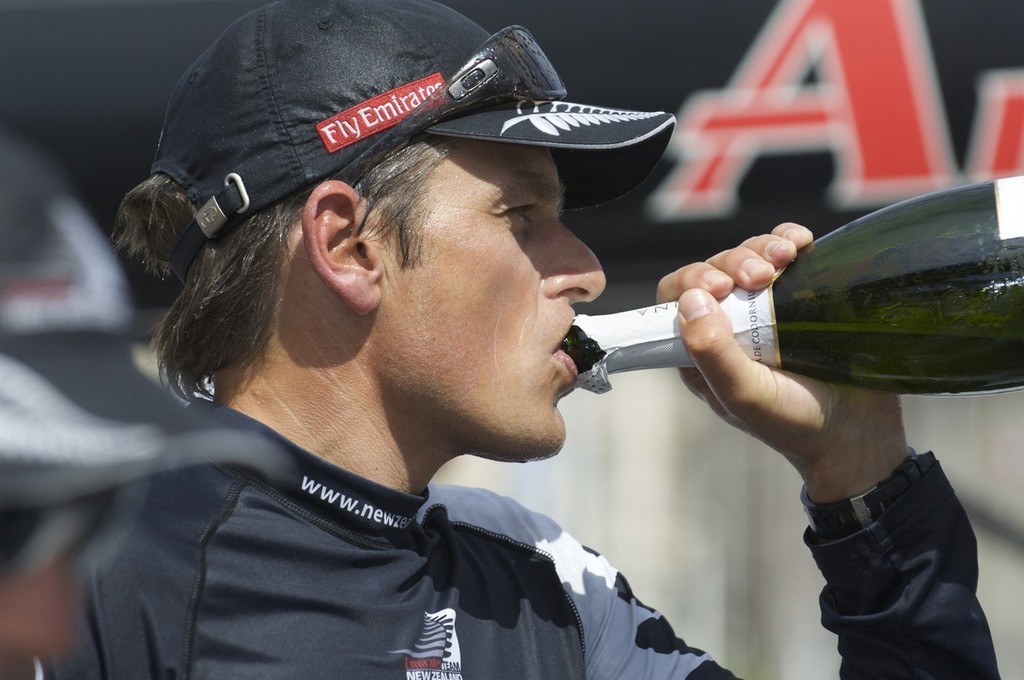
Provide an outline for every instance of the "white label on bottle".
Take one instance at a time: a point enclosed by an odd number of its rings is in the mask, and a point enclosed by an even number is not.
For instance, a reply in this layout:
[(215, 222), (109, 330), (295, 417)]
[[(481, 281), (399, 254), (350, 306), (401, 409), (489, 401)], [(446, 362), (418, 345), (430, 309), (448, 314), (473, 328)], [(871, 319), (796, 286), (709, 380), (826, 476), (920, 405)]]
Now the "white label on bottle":
[(779, 363), (776, 347), (775, 330), (770, 290), (749, 291), (736, 287), (729, 296), (721, 301), (721, 305), (731, 320), (736, 339), (747, 354), (753, 359), (771, 367), (776, 367)]
[(655, 368), (694, 366), (680, 338), (678, 322), (678, 304), (673, 302), (612, 314), (592, 316), (577, 315), (574, 322), (589, 338), (597, 342), (606, 353), (590, 370), (580, 374), (576, 386), (597, 393), (603, 393), (612, 388), (608, 380), (609, 373)]
[[(677, 303), (673, 302), (618, 313), (592, 316), (577, 315), (574, 322), (589, 338), (597, 342), (606, 353), (590, 370), (580, 374), (576, 386), (599, 394), (611, 389), (608, 374), (634, 370), (669, 367), (692, 367), (694, 364), (680, 338)], [(770, 289), (752, 292), (737, 288), (719, 303), (730, 319), (736, 339), (748, 356), (771, 367), (777, 367), (779, 363), (776, 349), (773, 314)]]
[(1024, 238), (1024, 175), (996, 180), (995, 187), (998, 226), (1001, 239), (1005, 240), (1009, 239)]

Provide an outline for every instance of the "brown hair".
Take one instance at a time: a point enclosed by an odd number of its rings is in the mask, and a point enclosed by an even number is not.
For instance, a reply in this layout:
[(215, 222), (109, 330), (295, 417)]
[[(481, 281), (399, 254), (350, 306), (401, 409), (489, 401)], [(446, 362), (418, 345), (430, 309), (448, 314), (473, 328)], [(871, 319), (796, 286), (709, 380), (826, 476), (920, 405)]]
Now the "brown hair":
[[(282, 199), (252, 215), (224, 237), (207, 242), (191, 265), (185, 286), (154, 331), (153, 344), (163, 379), (177, 395), (187, 399), (213, 396), (213, 374), (230, 364), (245, 368), (260, 357), (270, 336), (280, 301), (279, 294), (284, 265), (286, 235), (299, 218), (313, 185)], [(360, 228), (376, 234), (399, 253), (402, 266), (414, 266), (418, 261), (420, 240), (415, 226), (421, 221), (426, 178), (451, 150), (456, 140), (423, 135), (373, 168), (354, 186), (368, 204), (367, 216)], [(115, 229), (115, 245), (130, 255), (141, 257), (148, 270), (165, 279), (170, 274), (169, 257), (176, 241), (196, 211), (182, 186), (164, 174), (155, 174), (131, 190), (121, 202)]]

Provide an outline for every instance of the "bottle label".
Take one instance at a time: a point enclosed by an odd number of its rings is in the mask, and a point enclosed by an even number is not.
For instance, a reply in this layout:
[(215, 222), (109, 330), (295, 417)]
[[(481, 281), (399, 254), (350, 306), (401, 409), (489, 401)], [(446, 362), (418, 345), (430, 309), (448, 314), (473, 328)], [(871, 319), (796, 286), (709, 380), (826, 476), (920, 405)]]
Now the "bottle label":
[(997, 214), (997, 221), (1001, 240), (1024, 238), (1024, 175), (996, 180), (995, 187)]
[(740, 345), (751, 358), (770, 367), (776, 367), (780, 364), (776, 345), (774, 316), (771, 298), (770, 287), (757, 291), (749, 291), (736, 287), (728, 297), (720, 301), (723, 309), (731, 319), (735, 336)]

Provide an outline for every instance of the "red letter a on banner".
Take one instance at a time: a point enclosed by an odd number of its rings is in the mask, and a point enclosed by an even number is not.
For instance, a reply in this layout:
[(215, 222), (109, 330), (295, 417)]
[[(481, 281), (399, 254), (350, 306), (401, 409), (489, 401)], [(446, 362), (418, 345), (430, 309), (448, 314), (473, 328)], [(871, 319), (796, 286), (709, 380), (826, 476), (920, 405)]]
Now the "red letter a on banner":
[[(836, 175), (831, 188), (832, 200), (840, 207), (875, 205), (945, 186), (956, 176), (930, 52), (917, 0), (782, 0), (726, 89), (693, 94), (679, 113), (679, 126), (670, 148), (681, 163), (651, 197), (649, 206), (656, 219), (667, 220), (726, 214), (735, 207), (738, 187), (747, 169), (759, 155), (829, 149), (836, 157)], [(817, 76), (813, 83), (806, 80), (812, 69)]]
[(979, 85), (979, 101), (968, 169), (971, 179), (977, 181), (1007, 176), (1024, 174), (1024, 69), (990, 71), (983, 75)]

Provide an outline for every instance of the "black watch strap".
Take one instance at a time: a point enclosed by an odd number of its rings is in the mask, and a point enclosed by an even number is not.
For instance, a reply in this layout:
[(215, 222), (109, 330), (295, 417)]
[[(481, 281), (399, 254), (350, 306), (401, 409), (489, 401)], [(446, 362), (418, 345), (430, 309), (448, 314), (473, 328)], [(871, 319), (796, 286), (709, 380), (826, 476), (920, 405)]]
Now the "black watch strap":
[(928, 452), (920, 455), (913, 453), (897, 468), (891, 476), (863, 494), (846, 500), (828, 504), (816, 504), (809, 500), (805, 486), (801, 493), (801, 498), (811, 528), (817, 538), (825, 540), (836, 540), (849, 536), (866, 527), (909, 488), (920, 479), (935, 462), (934, 453)]

